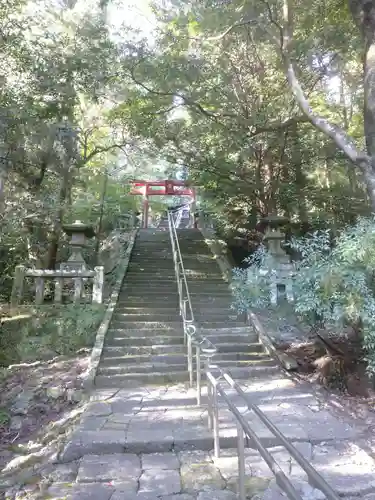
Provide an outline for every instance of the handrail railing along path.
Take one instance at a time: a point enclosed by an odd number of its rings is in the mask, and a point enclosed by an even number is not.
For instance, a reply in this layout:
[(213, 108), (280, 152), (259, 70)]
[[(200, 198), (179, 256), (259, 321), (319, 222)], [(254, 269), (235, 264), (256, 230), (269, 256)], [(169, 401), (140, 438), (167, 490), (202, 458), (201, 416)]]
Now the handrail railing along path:
[[(168, 213), (168, 222), (176, 276), (178, 286), (180, 314), (183, 322), (184, 338), (187, 345), (188, 357), (189, 386), (193, 387), (195, 377), (197, 405), (201, 407), (202, 385), (202, 355), (204, 359), (204, 371), (207, 381), (207, 398), (208, 428), (213, 431), (214, 449), (214, 454), (217, 459), (220, 455), (219, 411), (218, 397), (220, 396), (236, 420), (237, 432), (238, 476), (238, 500), (246, 500), (245, 467), (245, 436), (260, 454), (274, 475), (278, 486), (284, 491), (290, 500), (303, 500), (301, 496), (262, 442), (238, 408), (231, 400), (221, 384), (225, 383), (239, 395), (244, 401), (248, 410), (254, 413), (306, 473), (311, 486), (323, 492), (328, 500), (339, 500), (339, 496), (326, 481), (258, 407), (250, 401), (249, 397), (229, 374), (218, 365), (211, 363), (217, 350), (213, 343), (198, 333), (191, 301), (186, 274), (181, 252), (177, 231), (178, 224), (174, 218), (173, 213)], [(196, 361), (195, 372), (193, 362), (194, 348)]]

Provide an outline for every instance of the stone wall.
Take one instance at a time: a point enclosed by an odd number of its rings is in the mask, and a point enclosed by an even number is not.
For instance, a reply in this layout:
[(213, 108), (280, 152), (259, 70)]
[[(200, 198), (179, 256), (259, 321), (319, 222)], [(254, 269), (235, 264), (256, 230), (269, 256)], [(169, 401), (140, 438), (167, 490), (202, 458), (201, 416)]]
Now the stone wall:
[(104, 270), (105, 274), (109, 274), (116, 268), (124, 254), (128, 245), (129, 240), (131, 236), (131, 233), (125, 233), (118, 229), (111, 232), (107, 238), (101, 243), (99, 252), (98, 261), (98, 265), (104, 266)]

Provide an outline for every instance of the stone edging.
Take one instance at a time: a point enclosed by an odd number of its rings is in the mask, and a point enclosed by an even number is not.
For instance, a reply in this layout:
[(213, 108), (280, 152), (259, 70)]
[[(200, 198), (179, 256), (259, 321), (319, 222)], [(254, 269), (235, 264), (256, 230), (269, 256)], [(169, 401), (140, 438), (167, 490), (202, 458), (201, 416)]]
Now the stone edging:
[(285, 370), (290, 371), (294, 371), (298, 369), (298, 365), (294, 358), (291, 357), (284, 353), (278, 352), (271, 338), (267, 333), (256, 314), (249, 310), (247, 313), (247, 319), (250, 325), (255, 329), (260, 341), (263, 345), (268, 354), (276, 359), (282, 366)]
[[(285, 370), (289, 371), (293, 371), (297, 370), (298, 366), (297, 362), (291, 357), (284, 353), (278, 352), (270, 336), (266, 332), (258, 318), (250, 309), (247, 313), (247, 323), (255, 329), (260, 341), (263, 345), (267, 353), (278, 361)], [(227, 246), (225, 242), (218, 239), (214, 231), (203, 227), (198, 227), (216, 260), (223, 274), (224, 279), (230, 284), (232, 276), (232, 266), (226, 254), (225, 256)]]
[(97, 331), (95, 342), (92, 349), (88, 368), (85, 375), (83, 383), (84, 388), (86, 391), (90, 391), (94, 385), (94, 381), (100, 360), (104, 344), (105, 337), (115, 308), (117, 304), (119, 294), (129, 263), (138, 230), (137, 228), (132, 233), (129, 239), (127, 249), (120, 265), (122, 269), (120, 274), (114, 285), (103, 319)]
[(215, 230), (205, 228), (200, 226), (199, 229), (216, 260), (222, 272), (224, 280), (230, 283), (232, 275), (232, 266), (227, 255), (227, 244), (223, 240), (219, 240), (214, 231)]

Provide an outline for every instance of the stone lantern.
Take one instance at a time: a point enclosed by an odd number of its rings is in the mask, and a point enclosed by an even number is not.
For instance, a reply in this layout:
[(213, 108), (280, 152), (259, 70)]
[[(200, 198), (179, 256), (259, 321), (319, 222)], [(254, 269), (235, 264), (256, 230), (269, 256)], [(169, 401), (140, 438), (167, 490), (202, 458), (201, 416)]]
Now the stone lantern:
[(283, 245), (285, 239), (285, 235), (280, 228), (290, 221), (287, 218), (275, 215), (270, 216), (265, 218), (261, 221), (267, 225), (266, 231), (264, 237), (264, 241), (272, 258), (274, 266), (271, 272), (272, 277), (271, 281), (270, 300), (273, 305), (276, 305), (278, 301), (278, 290), (280, 285), (285, 287), (286, 298), (288, 302), (293, 302), (292, 278), (293, 266), (290, 262), (290, 259), (284, 250)]
[(82, 249), (87, 245), (87, 240), (95, 236), (95, 233), (92, 225), (85, 224), (77, 219), (73, 224), (66, 224), (62, 226), (63, 231), (71, 238), (69, 243), (71, 251), (71, 254), (67, 262), (61, 264), (61, 269), (66, 270), (82, 270), (89, 269), (82, 255)]

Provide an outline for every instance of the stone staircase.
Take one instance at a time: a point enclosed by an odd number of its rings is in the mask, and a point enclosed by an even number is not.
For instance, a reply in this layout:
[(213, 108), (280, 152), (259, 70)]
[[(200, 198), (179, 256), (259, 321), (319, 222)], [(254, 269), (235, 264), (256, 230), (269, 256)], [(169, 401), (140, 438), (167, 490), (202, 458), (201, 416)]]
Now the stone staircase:
[(235, 378), (246, 378), (267, 372), (275, 372), (278, 368), (276, 362), (265, 353), (263, 346), (259, 341), (257, 334), (253, 332), (247, 324), (245, 315), (237, 316), (236, 312), (231, 309), (232, 298), (228, 285), (223, 279), (221, 271), (201, 233), (198, 229), (178, 229), (178, 235), (182, 257), (184, 263), (194, 314), (200, 333), (216, 345), (218, 351), (212, 362), (217, 362)]
[[(187, 354), (183, 339), (182, 321), (178, 310), (178, 296), (169, 233), (164, 228), (139, 231), (118, 301), (106, 339), (95, 383), (97, 387), (119, 387), (143, 383), (152, 384), (176, 383), (187, 380)], [(231, 298), (227, 283), (223, 280), (220, 270), (199, 230), (181, 229), (178, 234), (196, 321), (202, 333), (219, 348), (215, 360), (228, 369), (235, 378), (246, 378), (258, 372), (273, 371), (277, 369), (277, 365), (264, 351), (256, 336), (245, 323), (244, 319), (234, 317), (230, 308)]]
[[(207, 391), (203, 389), (201, 407), (197, 406), (195, 388), (188, 388), (186, 356), (168, 231), (152, 229), (139, 232), (120, 297), (106, 341), (96, 381), (101, 388), (94, 390), (77, 427), (59, 456), (47, 494), (44, 498), (61, 500), (236, 500), (238, 466), (237, 427), (234, 415), (228, 408), (226, 402), (219, 398), (219, 426), (221, 454), (219, 459), (213, 455), (213, 434), (207, 424)], [(375, 461), (367, 453), (370, 441), (364, 440), (361, 432), (354, 429), (344, 420), (333, 415), (316, 397), (315, 391), (309, 384), (303, 385), (284, 375), (262, 351), (262, 346), (241, 319), (231, 318), (229, 289), (221, 278), (219, 269), (200, 233), (194, 230), (179, 230), (179, 236), (197, 320), (202, 330), (219, 348), (217, 358), (237, 377), (241, 376), (240, 386), (252, 403), (257, 405), (277, 427), (337, 490), (341, 496), (370, 499), (364, 492), (375, 490)], [(272, 456), (301, 492), (302, 500), (323, 498), (306, 484), (306, 475), (280, 445), (280, 440), (266, 428), (233, 389), (226, 388), (226, 393)], [(245, 461), (247, 498), (266, 500), (284, 498), (276, 487), (272, 472), (255, 449), (253, 439), (246, 439)]]

